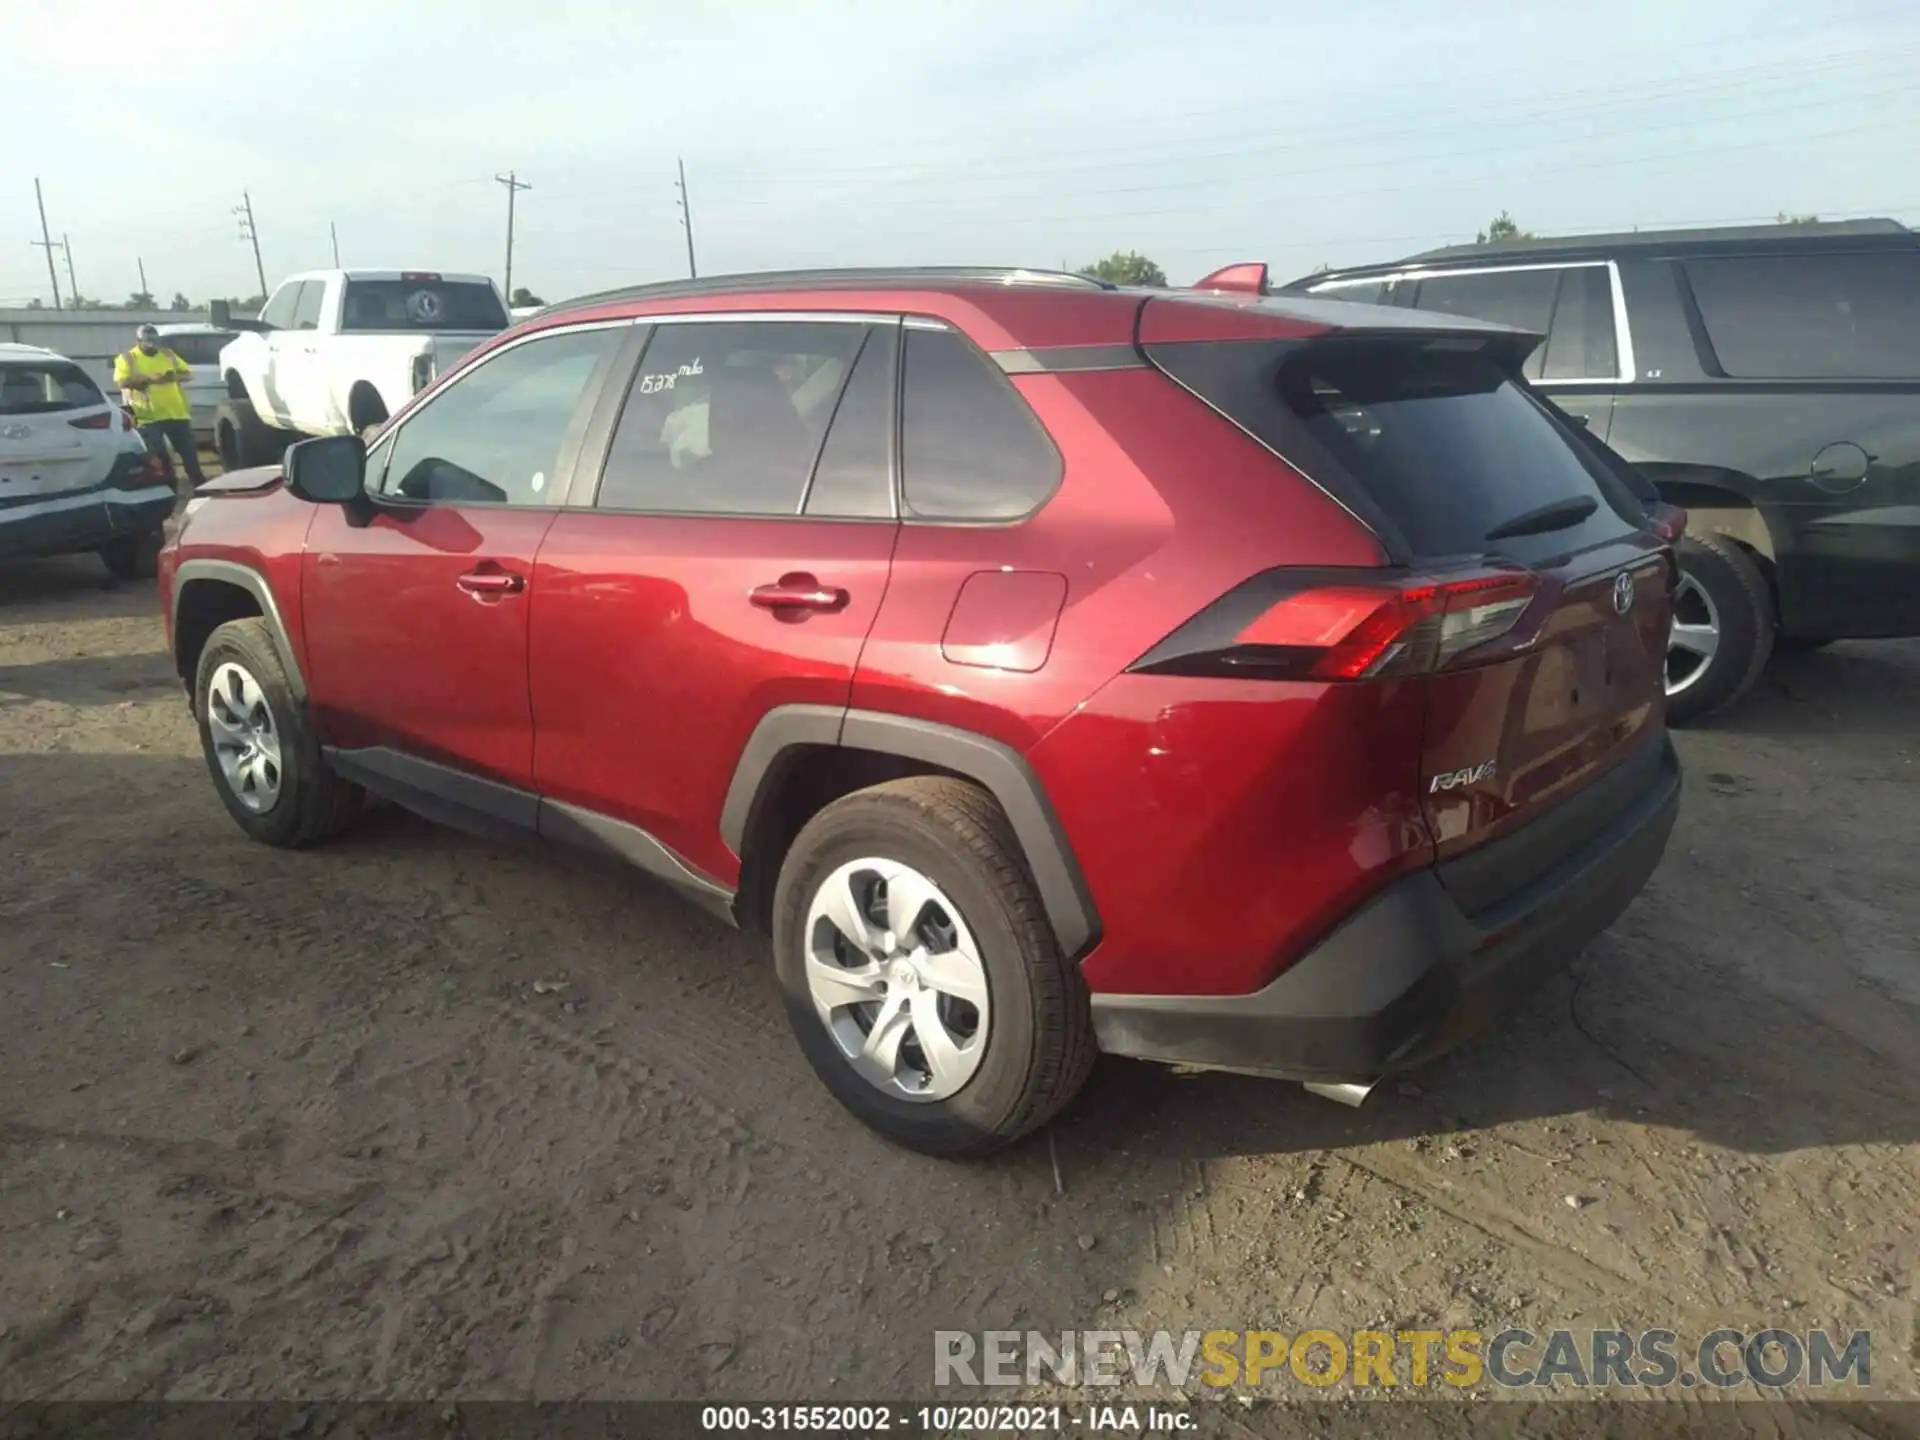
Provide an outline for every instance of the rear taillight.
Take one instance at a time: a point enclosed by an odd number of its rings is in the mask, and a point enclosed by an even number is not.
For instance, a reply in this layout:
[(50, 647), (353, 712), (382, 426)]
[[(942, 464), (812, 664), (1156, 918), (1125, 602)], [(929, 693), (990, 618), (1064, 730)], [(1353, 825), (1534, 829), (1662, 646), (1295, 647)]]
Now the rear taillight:
[(132, 431), (135, 427), (135, 419), (131, 409), (122, 406), (120, 411), (122, 431)]
[(1131, 668), (1150, 673), (1319, 681), (1353, 681), (1433, 673), (1513, 631), (1539, 590), (1539, 579), (1527, 571), (1503, 570), (1458, 577), (1412, 577), (1392, 584), (1361, 576), (1350, 582), (1331, 578), (1332, 572), (1279, 571), (1256, 577), (1172, 635)]
[(431, 354), (423, 353), (414, 356), (412, 363), (411, 380), (413, 393), (418, 394), (428, 386), (435, 377), (435, 365), (434, 358)]
[(104, 430), (110, 428), (112, 421), (111, 412), (102, 412), (74, 419), (67, 422), (74, 428), (89, 430)]
[(1649, 527), (1664, 541), (1669, 544), (1677, 543), (1685, 533), (1688, 520), (1687, 512), (1681, 507), (1661, 502), (1647, 506)]

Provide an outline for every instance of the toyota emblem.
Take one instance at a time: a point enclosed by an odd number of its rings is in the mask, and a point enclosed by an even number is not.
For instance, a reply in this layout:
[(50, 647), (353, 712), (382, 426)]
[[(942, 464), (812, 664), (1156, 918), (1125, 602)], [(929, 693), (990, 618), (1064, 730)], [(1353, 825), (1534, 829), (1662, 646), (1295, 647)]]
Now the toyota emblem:
[(1612, 592), (1613, 605), (1616, 613), (1624, 616), (1630, 611), (1634, 603), (1635, 587), (1633, 574), (1623, 571), (1616, 577)]

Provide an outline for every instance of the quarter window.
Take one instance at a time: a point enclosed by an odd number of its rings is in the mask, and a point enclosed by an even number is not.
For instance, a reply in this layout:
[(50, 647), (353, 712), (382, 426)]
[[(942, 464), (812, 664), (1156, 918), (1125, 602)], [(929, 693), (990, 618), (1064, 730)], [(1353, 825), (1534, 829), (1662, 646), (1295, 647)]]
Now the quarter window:
[(1619, 367), (1610, 272), (1602, 267), (1590, 266), (1561, 271), (1540, 377), (1549, 380), (1618, 379)]
[(830, 422), (868, 330), (859, 324), (805, 321), (665, 323), (656, 327), (630, 386), (608, 455), (597, 504), (604, 508), (676, 513), (798, 515)]
[(1044, 429), (1010, 383), (985, 355), (955, 331), (910, 328), (906, 333), (902, 419), (902, 465), (905, 506), (917, 517), (966, 521), (1014, 520), (1035, 511), (1058, 487), (1063, 462)]
[(552, 505), (560, 453), (599, 362), (623, 332), (615, 328), (569, 331), (520, 343), (484, 360), (458, 378), (400, 426), (391, 444), (382, 489), (395, 498), (423, 503), (507, 505), (537, 507)]
[(1906, 379), (1920, 377), (1920, 253), (1902, 252), (1734, 257), (1686, 262), (1684, 269), (1714, 350), (1726, 374), (1737, 378)]

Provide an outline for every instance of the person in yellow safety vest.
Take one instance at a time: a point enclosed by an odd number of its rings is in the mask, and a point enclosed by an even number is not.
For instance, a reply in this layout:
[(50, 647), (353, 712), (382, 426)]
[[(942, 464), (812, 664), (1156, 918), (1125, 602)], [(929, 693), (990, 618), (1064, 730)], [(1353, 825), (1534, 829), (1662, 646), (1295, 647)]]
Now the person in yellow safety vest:
[(183, 464), (191, 484), (196, 487), (205, 482), (192, 429), (191, 408), (180, 383), (191, 375), (188, 366), (172, 351), (161, 346), (159, 333), (153, 324), (142, 324), (137, 330), (135, 347), (115, 357), (114, 376), (150, 453), (166, 465), (171, 476), (173, 467), (167, 453), (169, 446)]

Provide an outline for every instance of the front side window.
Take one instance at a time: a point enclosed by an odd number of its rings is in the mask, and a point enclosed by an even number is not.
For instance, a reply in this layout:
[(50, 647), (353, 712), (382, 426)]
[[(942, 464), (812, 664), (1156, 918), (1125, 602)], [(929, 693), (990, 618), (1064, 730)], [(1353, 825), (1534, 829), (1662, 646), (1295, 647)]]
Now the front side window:
[(1685, 272), (1713, 348), (1726, 374), (1735, 378), (1906, 379), (1920, 377), (1920, 253), (1902, 252), (1734, 257), (1685, 262)]
[(657, 326), (634, 376), (612, 441), (598, 498), (602, 508), (678, 513), (789, 516), (799, 514), (828, 428), (868, 328), (856, 323), (798, 321), (665, 323)]
[(326, 284), (322, 281), (309, 281), (302, 286), (295, 304), (291, 327), (297, 330), (314, 330), (318, 328), (319, 320), (326, 293)]
[(1036, 417), (998, 368), (964, 337), (953, 331), (912, 328), (906, 332), (902, 405), (902, 490), (908, 511), (917, 517), (965, 521), (1005, 521), (1021, 518), (1038, 508), (1057, 489), (1062, 473), (1062, 459)]
[(262, 309), (258, 318), (264, 324), (273, 329), (284, 329), (291, 328), (298, 299), (305, 282), (299, 281), (286, 281), (278, 288)]
[(550, 506), (560, 453), (599, 362), (623, 332), (605, 327), (565, 332), (522, 342), (478, 363), (401, 424), (390, 445), (381, 490), (395, 499), (424, 503)]

